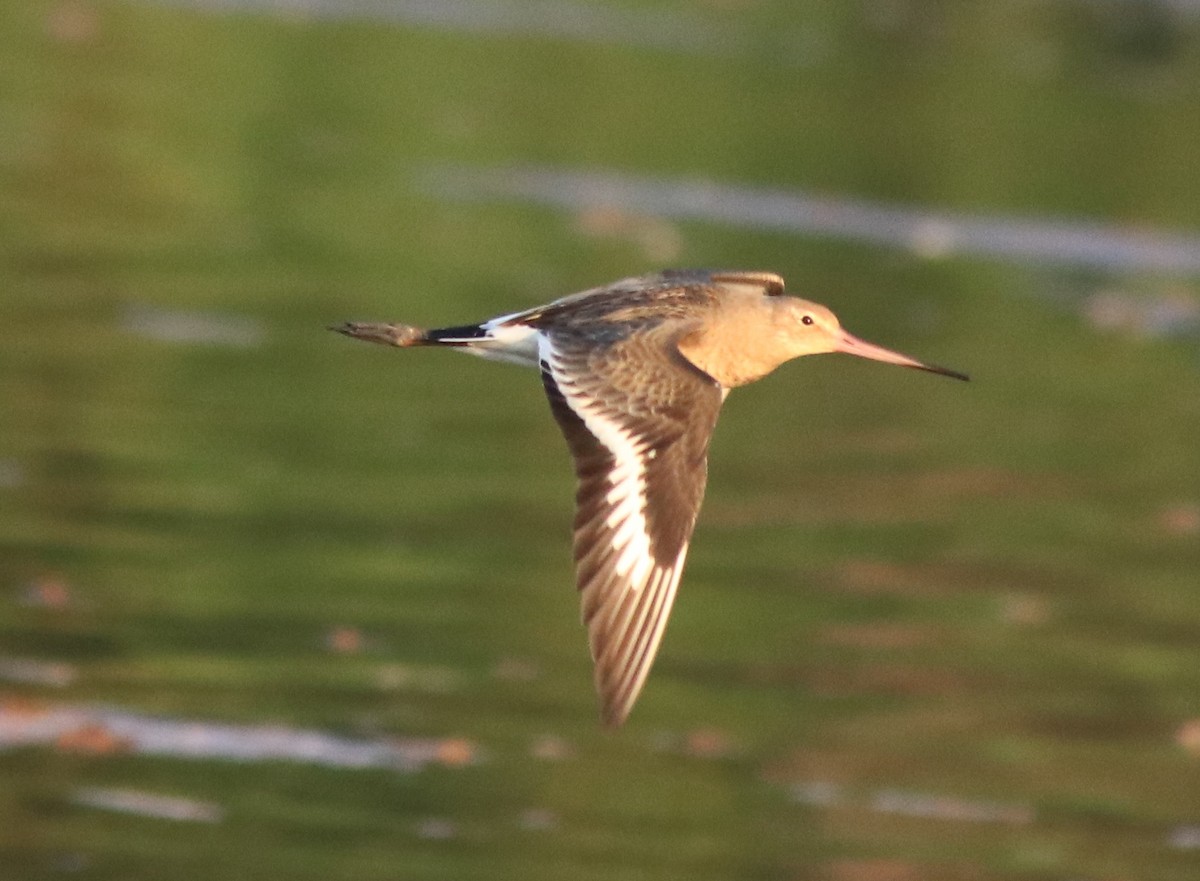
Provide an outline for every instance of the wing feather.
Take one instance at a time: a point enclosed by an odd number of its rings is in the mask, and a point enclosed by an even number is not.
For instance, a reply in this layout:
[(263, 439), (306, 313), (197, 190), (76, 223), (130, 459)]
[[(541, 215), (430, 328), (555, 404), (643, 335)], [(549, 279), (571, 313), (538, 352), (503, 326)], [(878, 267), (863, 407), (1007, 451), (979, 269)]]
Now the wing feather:
[(587, 627), (604, 721), (613, 726), (623, 723), (639, 695), (659, 647), (676, 592), (705, 485), (707, 447), (724, 396), (712, 378), (686, 366), (675, 347), (680, 327), (640, 327), (640, 333), (597, 341), (560, 326), (539, 328), (539, 353), (545, 390), (574, 459), (578, 484), (574, 530), (574, 552), (582, 618)]

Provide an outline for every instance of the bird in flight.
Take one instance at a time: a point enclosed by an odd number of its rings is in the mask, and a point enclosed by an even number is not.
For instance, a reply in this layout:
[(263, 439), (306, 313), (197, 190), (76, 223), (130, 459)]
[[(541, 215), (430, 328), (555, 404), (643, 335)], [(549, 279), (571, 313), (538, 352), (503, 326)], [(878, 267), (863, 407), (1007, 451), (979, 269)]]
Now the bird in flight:
[(783, 278), (770, 272), (674, 270), (615, 282), (571, 295), (541, 306), (468, 325), (426, 330), (404, 324), (348, 323), (330, 328), (352, 338), (396, 347), (441, 346), (538, 369), (550, 406), (569, 447), (578, 481), (573, 539), (576, 576), (604, 723), (615, 728), (625, 721), (643, 686), (657, 652), (674, 599), (706, 483), (708, 446), (721, 406), (730, 389), (753, 382), (792, 358), (836, 351), (967, 380), (964, 374), (920, 361), (861, 340), (842, 329), (836, 316), (824, 306), (786, 295)]

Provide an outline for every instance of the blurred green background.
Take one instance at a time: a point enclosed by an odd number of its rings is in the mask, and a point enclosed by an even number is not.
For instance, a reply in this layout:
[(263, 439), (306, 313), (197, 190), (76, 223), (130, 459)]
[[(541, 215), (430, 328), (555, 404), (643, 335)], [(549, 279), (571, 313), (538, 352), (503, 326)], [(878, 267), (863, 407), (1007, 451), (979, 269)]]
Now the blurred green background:
[[(1196, 879), (1200, 874), (1200, 6), (1147, 0), (843, 0), (308, 2), (29, 0), (0, 5), (0, 877), (16, 879), (818, 879), (856, 881)], [(345, 318), (463, 323), (667, 265), (775, 270), (865, 338), (973, 374), (971, 386), (838, 357), (804, 359), (731, 397), (712, 447), (709, 493), (672, 623), (647, 690), (623, 731), (600, 730), (570, 566), (571, 469), (534, 374), (438, 352), (398, 352), (352, 344), (322, 329)], [(599, 183), (534, 198), (479, 183), (519, 167), (527, 176), (599, 173), (710, 190), (719, 209), (733, 188), (874, 202), (917, 215), (908, 247), (628, 206)], [(996, 257), (957, 234), (961, 218), (1010, 223), (1029, 247)], [(1096, 254), (1055, 253), (1054, 229), (1098, 236)], [(1142, 246), (1141, 257), (1115, 259), (1116, 241)], [(349, 768), (355, 748), (385, 758)]]

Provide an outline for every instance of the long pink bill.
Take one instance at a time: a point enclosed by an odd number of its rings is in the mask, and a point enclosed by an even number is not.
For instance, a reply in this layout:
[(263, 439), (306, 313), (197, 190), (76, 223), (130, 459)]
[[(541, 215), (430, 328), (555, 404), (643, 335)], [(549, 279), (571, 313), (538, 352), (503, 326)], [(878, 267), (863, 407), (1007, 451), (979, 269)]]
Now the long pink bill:
[(969, 382), (969, 378), (966, 374), (943, 367), (922, 362), (902, 354), (862, 340), (842, 330), (842, 334), (837, 343), (836, 351), (883, 362), (926, 371)]

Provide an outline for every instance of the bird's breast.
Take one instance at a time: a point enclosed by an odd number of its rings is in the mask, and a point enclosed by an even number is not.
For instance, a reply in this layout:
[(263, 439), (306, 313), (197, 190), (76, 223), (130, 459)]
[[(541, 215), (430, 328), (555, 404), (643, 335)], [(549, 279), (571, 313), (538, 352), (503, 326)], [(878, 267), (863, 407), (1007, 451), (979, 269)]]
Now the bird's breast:
[(678, 344), (679, 352), (692, 363), (726, 388), (733, 388), (758, 380), (776, 368), (785, 358), (776, 357), (770, 339), (755, 339), (753, 335), (731, 332), (735, 329), (709, 327), (683, 337)]

